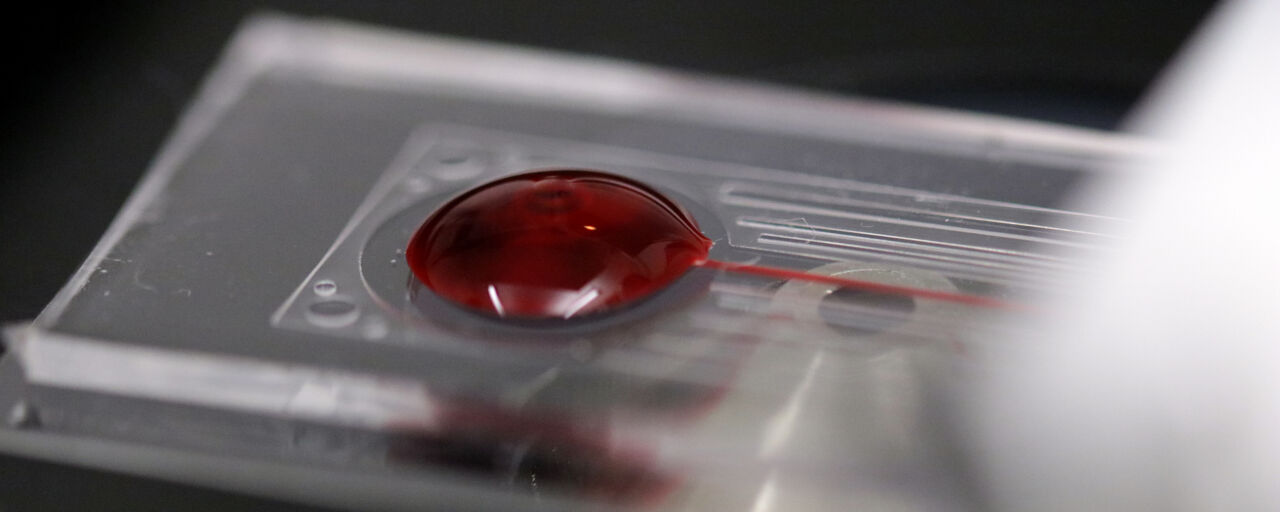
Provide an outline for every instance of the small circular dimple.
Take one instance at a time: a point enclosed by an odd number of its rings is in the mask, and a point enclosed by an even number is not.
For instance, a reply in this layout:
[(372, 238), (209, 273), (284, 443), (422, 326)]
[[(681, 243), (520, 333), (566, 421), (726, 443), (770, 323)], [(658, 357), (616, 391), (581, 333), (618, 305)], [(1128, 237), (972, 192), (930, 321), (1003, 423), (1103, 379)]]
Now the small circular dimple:
[(458, 181), (472, 178), (484, 172), (486, 159), (476, 156), (473, 150), (459, 149), (447, 149), (442, 151), (440, 155), (435, 158), (437, 165), (433, 173), (439, 179), (447, 181)]
[(317, 295), (323, 297), (333, 296), (337, 290), (337, 286), (335, 282), (331, 280), (325, 279), (316, 282), (313, 286), (313, 292)]
[(337, 328), (349, 326), (359, 318), (359, 307), (351, 302), (341, 299), (333, 299), (314, 303), (309, 306), (305, 316), (312, 324), (326, 328)]

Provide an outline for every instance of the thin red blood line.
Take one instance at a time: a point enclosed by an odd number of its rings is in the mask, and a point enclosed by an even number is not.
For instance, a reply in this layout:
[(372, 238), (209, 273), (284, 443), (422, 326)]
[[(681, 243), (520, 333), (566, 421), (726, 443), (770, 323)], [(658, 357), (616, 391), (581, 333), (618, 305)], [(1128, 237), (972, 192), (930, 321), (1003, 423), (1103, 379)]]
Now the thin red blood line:
[(798, 270), (726, 262), (707, 259), (695, 264), (699, 266), (733, 272), (774, 278), (800, 280), (834, 285), (868, 291), (909, 296), (991, 308), (1013, 310), (1029, 310), (1025, 306), (988, 297), (879, 283), (870, 281), (810, 273)]

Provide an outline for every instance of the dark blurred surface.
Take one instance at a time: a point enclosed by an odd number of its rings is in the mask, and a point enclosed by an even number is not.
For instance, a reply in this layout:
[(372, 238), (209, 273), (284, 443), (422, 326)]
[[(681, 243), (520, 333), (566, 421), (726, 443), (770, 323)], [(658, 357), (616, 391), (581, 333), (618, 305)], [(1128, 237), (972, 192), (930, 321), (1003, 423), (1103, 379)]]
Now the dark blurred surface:
[[(193, 511), (263, 512), (274, 511), (321, 512), (330, 510), (268, 500), (133, 476), (31, 460), (0, 454), (0, 506), (7, 506), (6, 511), (47, 511), (142, 512)], [(54, 492), (35, 492), (41, 489)]]
[(480, 2), (381, 1), (242, 1), (94, 4), (93, 8), (63, 3), (28, 6), (30, 13), (12, 17), (7, 45), (13, 58), (5, 104), (7, 131), (0, 148), (0, 321), (33, 318), (85, 257), (129, 193), (237, 24), (258, 9), (332, 17), (402, 28), (609, 56), (688, 70), (833, 91), (878, 96), (1104, 128), (1113, 127), (1212, 5), (1207, 1), (1027, 2), (976, 4), (925, 0), (827, 3), (726, 2), (533, 2), (495, 0)]

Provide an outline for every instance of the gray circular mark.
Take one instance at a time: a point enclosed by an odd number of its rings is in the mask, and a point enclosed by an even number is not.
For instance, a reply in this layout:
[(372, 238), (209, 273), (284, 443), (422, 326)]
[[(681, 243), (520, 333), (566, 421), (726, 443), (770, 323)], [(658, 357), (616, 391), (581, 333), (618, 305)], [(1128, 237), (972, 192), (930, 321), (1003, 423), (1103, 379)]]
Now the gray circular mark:
[(475, 154), (474, 150), (459, 148), (455, 149), (444, 149), (436, 159), (438, 165), (434, 173), (436, 177), (448, 181), (459, 181), (473, 178), (484, 172), (486, 158), (482, 158)]
[(314, 303), (309, 306), (305, 315), (308, 321), (317, 326), (325, 328), (339, 328), (351, 325), (359, 318), (360, 313), (358, 305), (344, 299), (339, 298)]
[(316, 295), (323, 297), (328, 297), (334, 295), (337, 290), (337, 286), (335, 282), (331, 280), (325, 279), (316, 282), (313, 286), (313, 290)]
[(457, 165), (466, 162), (470, 159), (470, 155), (468, 153), (460, 151), (454, 151), (446, 153), (438, 158), (437, 161), (442, 164), (449, 165)]

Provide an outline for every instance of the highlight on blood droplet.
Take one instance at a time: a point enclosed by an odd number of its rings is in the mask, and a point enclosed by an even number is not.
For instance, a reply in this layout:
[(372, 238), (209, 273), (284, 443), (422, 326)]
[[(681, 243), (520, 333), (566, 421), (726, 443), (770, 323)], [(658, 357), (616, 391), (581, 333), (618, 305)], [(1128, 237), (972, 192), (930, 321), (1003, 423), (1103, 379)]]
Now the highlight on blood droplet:
[(621, 308), (651, 296), (682, 276), (689, 268), (705, 261), (712, 243), (682, 207), (646, 185), (624, 177), (591, 170), (561, 169), (531, 172), (503, 178), (471, 190), (443, 205), (426, 220), (409, 242), (405, 256), (414, 275), (423, 285), (447, 300), (479, 312), (500, 317), (528, 319), (573, 318)]

